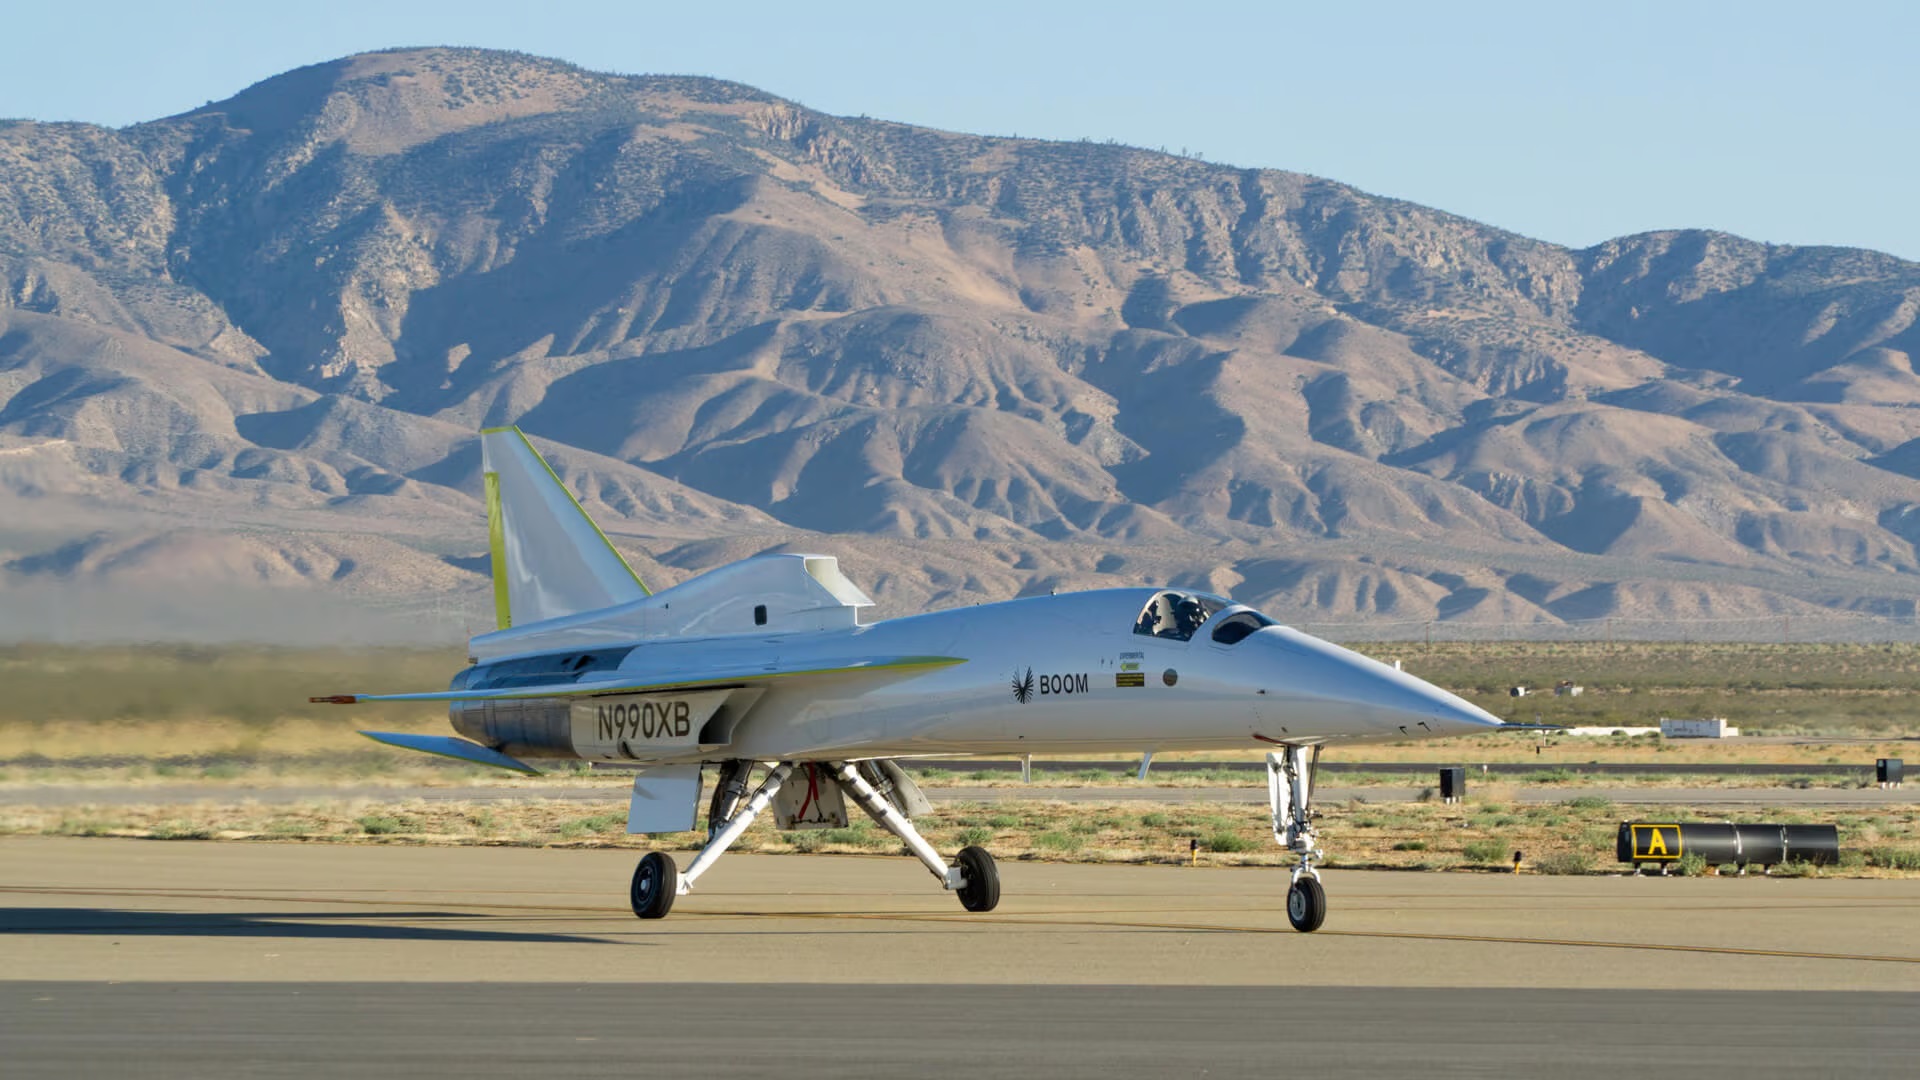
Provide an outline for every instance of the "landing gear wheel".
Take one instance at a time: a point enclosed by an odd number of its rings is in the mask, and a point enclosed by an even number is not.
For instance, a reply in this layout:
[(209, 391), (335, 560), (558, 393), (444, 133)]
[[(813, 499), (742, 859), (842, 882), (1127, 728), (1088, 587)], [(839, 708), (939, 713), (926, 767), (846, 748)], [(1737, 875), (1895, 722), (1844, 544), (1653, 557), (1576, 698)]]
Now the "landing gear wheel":
[(1319, 881), (1315, 878), (1303, 876), (1292, 884), (1287, 895), (1287, 912), (1290, 923), (1296, 930), (1304, 933), (1318, 930), (1324, 921), (1327, 908), (1325, 892)]
[(1001, 894), (995, 860), (983, 847), (969, 846), (959, 852), (955, 862), (967, 882), (956, 891), (963, 906), (969, 912), (990, 912), (997, 906)]
[(630, 891), (630, 899), (633, 912), (642, 919), (658, 919), (667, 915), (671, 909), (677, 894), (678, 876), (677, 866), (668, 855), (654, 851), (641, 859), (633, 875)]

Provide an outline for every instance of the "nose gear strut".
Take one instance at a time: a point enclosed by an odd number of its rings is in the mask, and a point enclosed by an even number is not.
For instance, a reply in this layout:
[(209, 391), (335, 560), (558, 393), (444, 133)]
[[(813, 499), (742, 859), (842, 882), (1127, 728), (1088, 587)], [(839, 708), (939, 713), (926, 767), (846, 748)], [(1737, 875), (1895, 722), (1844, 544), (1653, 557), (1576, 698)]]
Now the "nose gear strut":
[(1296, 930), (1309, 933), (1321, 927), (1326, 913), (1326, 898), (1314, 862), (1325, 857), (1318, 845), (1313, 820), (1319, 814), (1311, 809), (1311, 793), (1321, 747), (1287, 743), (1282, 753), (1267, 753), (1267, 768), (1274, 837), (1285, 849), (1300, 856), (1293, 870), (1287, 898), (1288, 919)]

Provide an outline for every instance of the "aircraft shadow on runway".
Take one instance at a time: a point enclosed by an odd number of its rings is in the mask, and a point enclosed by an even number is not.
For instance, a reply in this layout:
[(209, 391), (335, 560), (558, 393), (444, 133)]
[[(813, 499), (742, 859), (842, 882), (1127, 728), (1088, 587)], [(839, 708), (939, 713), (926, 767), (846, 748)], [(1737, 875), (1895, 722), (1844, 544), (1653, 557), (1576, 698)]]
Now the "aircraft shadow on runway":
[[(402, 915), (372, 912), (335, 913), (195, 912), (149, 911), (103, 908), (64, 907), (60, 908), (9, 908), (0, 913), (0, 935), (162, 936), (181, 937), (237, 937), (495, 942), (613, 944), (617, 939), (593, 936), (475, 927), (473, 921), (499, 923), (511, 917), (451, 911), (409, 911)], [(445, 919), (450, 925), (416, 925)]]

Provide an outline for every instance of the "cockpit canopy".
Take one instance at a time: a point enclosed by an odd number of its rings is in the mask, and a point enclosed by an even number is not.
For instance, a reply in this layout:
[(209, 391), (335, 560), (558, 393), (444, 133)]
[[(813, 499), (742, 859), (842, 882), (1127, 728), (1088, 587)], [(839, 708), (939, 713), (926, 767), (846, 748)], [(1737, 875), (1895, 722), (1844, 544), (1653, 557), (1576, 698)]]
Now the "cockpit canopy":
[(1276, 621), (1250, 608), (1234, 612), (1212, 623), (1211, 637), (1215, 643), (1223, 645), (1234, 645), (1253, 633), (1268, 626), (1277, 625)]
[(1249, 608), (1240, 607), (1225, 599), (1211, 595), (1170, 590), (1158, 593), (1146, 604), (1135, 624), (1134, 634), (1172, 641), (1189, 642), (1215, 615), (1228, 608), (1237, 609), (1213, 625), (1212, 639), (1220, 645), (1233, 645), (1259, 629), (1277, 624), (1273, 620)]

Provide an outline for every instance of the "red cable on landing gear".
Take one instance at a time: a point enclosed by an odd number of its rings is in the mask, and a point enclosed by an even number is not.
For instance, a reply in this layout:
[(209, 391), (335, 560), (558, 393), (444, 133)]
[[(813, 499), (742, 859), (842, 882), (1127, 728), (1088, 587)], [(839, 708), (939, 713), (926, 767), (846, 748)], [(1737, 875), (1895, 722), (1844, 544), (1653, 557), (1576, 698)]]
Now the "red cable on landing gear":
[(808, 779), (808, 791), (794, 817), (794, 822), (798, 824), (805, 820), (805, 816), (808, 808), (817, 802), (818, 788), (817, 765), (808, 762), (805, 766)]

